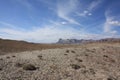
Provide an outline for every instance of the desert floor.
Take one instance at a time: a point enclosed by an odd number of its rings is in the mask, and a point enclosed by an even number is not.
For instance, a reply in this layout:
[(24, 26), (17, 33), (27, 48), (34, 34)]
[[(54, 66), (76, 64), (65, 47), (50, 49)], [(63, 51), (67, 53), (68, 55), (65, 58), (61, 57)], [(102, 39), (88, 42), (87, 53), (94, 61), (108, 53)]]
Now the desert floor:
[(12, 53), (0, 56), (0, 80), (120, 80), (120, 44), (99, 44), (98, 43), (94, 44), (83, 45), (77, 46), (79, 45), (70, 48), (66, 48), (48, 49), (44, 50), (28, 51), (17, 53)]

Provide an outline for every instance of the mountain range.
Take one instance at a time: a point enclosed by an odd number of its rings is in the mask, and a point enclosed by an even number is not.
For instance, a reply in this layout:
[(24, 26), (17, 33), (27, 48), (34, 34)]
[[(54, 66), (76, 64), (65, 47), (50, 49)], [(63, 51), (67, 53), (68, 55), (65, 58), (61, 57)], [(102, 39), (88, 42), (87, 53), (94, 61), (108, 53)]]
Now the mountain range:
[(98, 42), (120, 42), (120, 38), (108, 38), (96, 40), (90, 39), (89, 40), (83, 39), (78, 40), (80, 39), (64, 39), (60, 38), (57, 43), (60, 44), (78, 44), (85, 43)]

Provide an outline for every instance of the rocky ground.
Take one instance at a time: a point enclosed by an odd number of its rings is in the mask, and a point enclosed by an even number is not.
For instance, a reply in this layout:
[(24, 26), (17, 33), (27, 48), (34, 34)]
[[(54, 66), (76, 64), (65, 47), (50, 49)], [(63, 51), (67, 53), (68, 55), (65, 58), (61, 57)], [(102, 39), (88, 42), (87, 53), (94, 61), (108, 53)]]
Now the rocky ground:
[(37, 51), (29, 51), (18, 53), (2, 55), (0, 57), (0, 80), (120, 80), (120, 45), (118, 44), (91, 44), (89, 45), (79, 46), (68, 48), (49, 49), (45, 50)]

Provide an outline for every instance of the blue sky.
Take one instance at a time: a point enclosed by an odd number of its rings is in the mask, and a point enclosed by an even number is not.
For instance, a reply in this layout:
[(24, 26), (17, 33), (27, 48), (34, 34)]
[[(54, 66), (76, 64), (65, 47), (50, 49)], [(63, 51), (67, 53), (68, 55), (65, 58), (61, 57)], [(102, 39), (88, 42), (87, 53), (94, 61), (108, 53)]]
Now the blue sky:
[(49, 43), (56, 42), (59, 38), (68, 39), (74, 38), (77, 39), (95, 39), (108, 38), (115, 37), (119, 38), (120, 36), (120, 9), (119, 11), (120, 5), (120, 1), (118, 0), (0, 0), (0, 38), (9, 39), (19, 40), (23, 40), (32, 42)]

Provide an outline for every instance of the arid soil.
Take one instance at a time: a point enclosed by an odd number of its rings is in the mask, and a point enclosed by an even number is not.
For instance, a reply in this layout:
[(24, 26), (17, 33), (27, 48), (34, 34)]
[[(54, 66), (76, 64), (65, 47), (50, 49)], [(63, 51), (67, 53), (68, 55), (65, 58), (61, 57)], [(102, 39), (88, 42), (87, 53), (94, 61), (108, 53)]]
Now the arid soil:
[(100, 43), (96, 43), (94, 44), (89, 44), (71, 47), (72, 48), (63, 48), (51, 49), (31, 51), (27, 51), (18, 53), (14, 53), (3, 55), (0, 56), (0, 80), (120, 80), (120, 44), (110, 44), (108, 43), (104, 44)]

